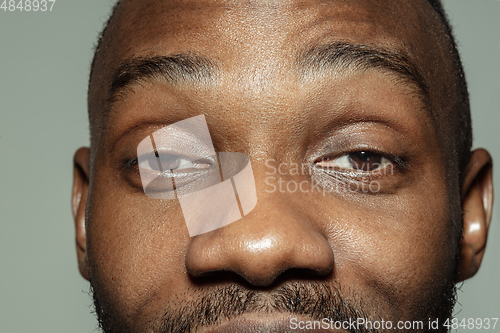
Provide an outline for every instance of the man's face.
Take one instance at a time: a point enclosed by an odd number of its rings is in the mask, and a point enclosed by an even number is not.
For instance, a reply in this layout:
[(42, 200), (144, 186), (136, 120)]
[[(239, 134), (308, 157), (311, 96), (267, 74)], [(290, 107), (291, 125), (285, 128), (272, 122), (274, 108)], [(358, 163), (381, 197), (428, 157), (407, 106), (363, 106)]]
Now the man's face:
[[(438, 45), (443, 29), (425, 1), (239, 2), (191, 1), (186, 2), (124, 1), (107, 36), (106, 59), (91, 89), (91, 105), (104, 105), (113, 75), (124, 62), (133, 64), (135, 59), (167, 57), (180, 64), (188, 59), (208, 66), (193, 75), (181, 68), (182, 76), (171, 79), (155, 76), (117, 88), (108, 113), (100, 119), (102, 129), (94, 146), (86, 226), (89, 274), (103, 326), (111, 332), (149, 332), (222, 329), (216, 332), (263, 332), (286, 331), (291, 317), (340, 320), (361, 317), (377, 320), (423, 320), (426, 326), (429, 318), (446, 318), (451, 310), (460, 228), (446, 174), (446, 165), (436, 123), (447, 100), (438, 96), (448, 66)], [(205, 116), (216, 152), (243, 152), (250, 157), (259, 201), (253, 211), (238, 221), (220, 229), (190, 238), (178, 200), (156, 200), (144, 195), (137, 165), (132, 162), (137, 156), (137, 146), (146, 136), (167, 125), (199, 115)], [(297, 173), (292, 170), (297, 165), (309, 166)], [(417, 82), (420, 77), (427, 86), (427, 91)]]

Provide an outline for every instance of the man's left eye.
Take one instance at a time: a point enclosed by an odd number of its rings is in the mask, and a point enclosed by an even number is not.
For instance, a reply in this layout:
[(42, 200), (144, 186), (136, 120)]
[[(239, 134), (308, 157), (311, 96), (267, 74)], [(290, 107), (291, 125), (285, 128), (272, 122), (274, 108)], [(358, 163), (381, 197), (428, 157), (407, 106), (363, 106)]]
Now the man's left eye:
[(350, 153), (336, 158), (325, 158), (316, 162), (316, 166), (327, 169), (342, 169), (350, 171), (359, 171), (372, 172), (380, 169), (384, 169), (393, 164), (389, 159), (375, 152), (363, 151)]
[(187, 158), (183, 158), (179, 156), (168, 154), (160, 154), (159, 157), (160, 162), (162, 166), (165, 170), (173, 170), (175, 171), (185, 169), (196, 168), (197, 164), (197, 163)]

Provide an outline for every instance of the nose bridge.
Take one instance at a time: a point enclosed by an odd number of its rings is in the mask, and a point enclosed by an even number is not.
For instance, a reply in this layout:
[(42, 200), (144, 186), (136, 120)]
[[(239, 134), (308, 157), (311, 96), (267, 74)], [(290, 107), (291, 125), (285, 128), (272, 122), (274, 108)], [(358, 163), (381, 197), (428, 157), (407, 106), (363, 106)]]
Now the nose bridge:
[[(314, 221), (309, 217), (307, 212), (295, 205), (287, 193), (268, 193), (262, 190), (262, 186), (257, 185), (258, 191), (258, 203), (253, 211), (238, 221), (212, 232), (193, 237), (186, 254), (186, 267), (189, 273), (194, 276), (202, 276), (207, 273), (220, 271), (236, 273), (252, 284), (260, 286), (270, 285), (283, 272), (290, 269), (302, 269), (319, 274), (325, 274), (332, 270), (333, 264), (333, 253), (327, 239), (314, 226)], [(257, 182), (262, 179), (263, 168), (258, 168), (255, 177)]]

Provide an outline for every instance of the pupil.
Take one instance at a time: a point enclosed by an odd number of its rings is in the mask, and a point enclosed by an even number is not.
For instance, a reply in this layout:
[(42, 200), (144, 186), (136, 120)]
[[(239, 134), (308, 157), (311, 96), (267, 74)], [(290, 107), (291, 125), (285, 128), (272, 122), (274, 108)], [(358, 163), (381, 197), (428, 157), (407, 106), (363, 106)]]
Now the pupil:
[(172, 155), (167, 155), (165, 156), (160, 156), (160, 158), (161, 164), (164, 170), (174, 170), (178, 168), (180, 164), (180, 159), (178, 156)]
[(354, 169), (359, 170), (368, 171), (372, 171), (378, 168), (381, 164), (382, 156), (368, 152), (358, 152), (348, 155)]
[(364, 162), (368, 162), (370, 158), (370, 156), (368, 152), (360, 152), (356, 154), (360, 155), (359, 156), (359, 159)]

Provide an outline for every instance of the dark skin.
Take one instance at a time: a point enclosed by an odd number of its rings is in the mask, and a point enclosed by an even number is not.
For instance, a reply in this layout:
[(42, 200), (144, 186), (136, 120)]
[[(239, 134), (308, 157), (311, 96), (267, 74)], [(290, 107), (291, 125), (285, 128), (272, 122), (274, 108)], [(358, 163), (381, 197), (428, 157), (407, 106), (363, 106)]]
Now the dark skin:
[[(177, 309), (221, 287), (235, 286), (258, 292), (261, 307), (270, 305), (269, 294), (281, 287), (298, 283), (307, 286), (317, 282), (339, 289), (339, 294), (371, 317), (397, 321), (437, 316), (436, 299), (452, 284), (472, 277), (479, 268), (485, 248), (493, 203), (492, 164), (489, 154), (481, 148), (473, 152), (462, 181), (446, 173), (450, 169), (458, 176), (458, 165), (447, 155), (451, 138), (444, 121), (454, 113), (450, 106), (457, 93), (444, 82), (454, 82), (444, 30), (426, 1), (404, 1), (377, 3), (373, 1), (333, 1), (327, 5), (312, 1), (279, 3), (262, 2), (220, 5), (209, 1), (169, 2), (124, 1), (103, 40), (106, 51), (99, 54), (88, 97), (92, 126), (92, 147), (78, 149), (74, 158), (75, 172), (72, 203), (76, 227), (77, 254), (81, 274), (92, 283), (94, 290), (106, 301), (104, 307), (131, 332), (158, 332), (165, 309)], [(123, 168), (124, 163), (135, 158), (137, 145), (143, 138), (168, 124), (204, 113), (217, 151), (244, 152), (251, 158), (259, 202), (252, 212), (234, 224), (190, 239), (177, 200), (153, 200), (143, 193), (137, 168)], [(265, 192), (269, 158), (279, 163), (309, 163), (319, 170), (337, 163), (348, 153), (367, 151), (401, 157), (410, 168), (390, 161), (394, 171), (388, 176), (366, 176), (382, 185), (377, 193), (342, 191), (330, 194)], [(339, 42), (367, 45), (406, 55), (420, 72), (428, 87), (431, 114), (417, 91), (417, 86), (384, 69), (331, 68), (303, 73), (296, 61), (299, 52), (312, 46)], [(169, 81), (161, 78), (146, 79), (123, 90), (114, 104), (108, 104), (109, 85), (116, 69), (125, 61), (141, 57), (168, 56), (187, 53), (201, 55), (215, 65), (215, 74), (208, 80)], [(254, 310), (231, 319), (221, 316), (217, 325), (199, 326), (201, 332), (231, 324), (245, 326), (248, 319), (263, 325), (289, 319), (290, 313)], [(313, 178), (312, 174), (287, 175), (282, 178), (299, 182)], [(337, 170), (352, 185), (367, 183), (341, 170)], [(319, 174), (320, 184), (336, 184), (333, 178)], [(105, 118), (103, 109), (111, 110)], [(463, 230), (460, 222), (463, 209)]]

